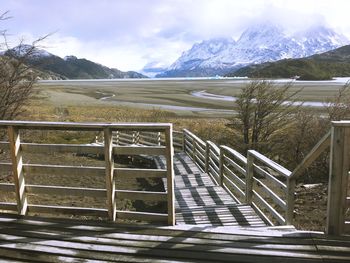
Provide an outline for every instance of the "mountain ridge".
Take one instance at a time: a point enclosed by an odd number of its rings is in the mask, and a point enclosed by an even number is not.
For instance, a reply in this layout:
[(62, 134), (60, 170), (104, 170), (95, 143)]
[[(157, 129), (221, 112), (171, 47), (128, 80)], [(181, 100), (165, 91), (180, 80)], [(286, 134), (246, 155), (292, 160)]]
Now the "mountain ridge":
[[(26, 63), (33, 67), (35, 69), (43, 72), (42, 76), (47, 77), (50, 72), (54, 79), (108, 79), (131, 78), (148, 78), (146, 76), (134, 71), (130, 71), (124, 72), (114, 68), (110, 68), (95, 62), (82, 58), (78, 58), (75, 56), (67, 56), (64, 58), (57, 56), (43, 49), (40, 49), (35, 47), (30, 56), (26, 58)], [(22, 56), (33, 46), (23, 44), (8, 50), (3, 54), (17, 58)]]
[(223, 75), (248, 65), (279, 60), (285, 58), (299, 58), (304, 57), (334, 49), (350, 43), (344, 36), (327, 27), (320, 26), (309, 28), (295, 33), (291, 35), (287, 35), (280, 26), (273, 25), (272, 23), (267, 22), (258, 25), (254, 25), (246, 29), (236, 41), (231, 38), (218, 38), (206, 40), (199, 43), (194, 44), (192, 48), (182, 53), (180, 57), (162, 73), (157, 75), (157, 77), (175, 77), (180, 76), (184, 77), (202, 76)]
[(300, 80), (328, 80), (334, 77), (346, 77), (350, 76), (350, 44), (342, 47), (329, 51), (320, 54), (316, 54), (305, 58), (293, 59), (285, 59), (273, 62), (267, 62), (260, 64), (247, 66), (225, 75), (231, 77), (238, 77), (245, 76), (255, 78), (288, 78), (298, 76)]

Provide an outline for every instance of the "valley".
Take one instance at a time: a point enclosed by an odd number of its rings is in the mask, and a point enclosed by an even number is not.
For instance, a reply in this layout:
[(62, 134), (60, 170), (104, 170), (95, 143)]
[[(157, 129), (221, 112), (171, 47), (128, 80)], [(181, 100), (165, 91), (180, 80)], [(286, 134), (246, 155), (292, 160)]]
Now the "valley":
[[(46, 101), (58, 106), (68, 106), (73, 105), (90, 106), (108, 106), (113, 107), (124, 106), (141, 109), (160, 109), (173, 112), (180, 116), (230, 117), (234, 113), (232, 97), (237, 96), (243, 86), (251, 80), (230, 78), (224, 79), (184, 79), (165, 79), (109, 80), (81, 80), (49, 81), (40, 81), (35, 87), (36, 94), (35, 98)], [(315, 102), (314, 105), (319, 106), (329, 98), (335, 95), (339, 88), (345, 84), (349, 78), (340, 78), (332, 81), (293, 81), (293, 86), (291, 92), (302, 89), (299, 96), (298, 100), (307, 102), (306, 106)], [(285, 79), (275, 81), (277, 86), (292, 80)], [(206, 96), (203, 96), (203, 91), (205, 91)]]

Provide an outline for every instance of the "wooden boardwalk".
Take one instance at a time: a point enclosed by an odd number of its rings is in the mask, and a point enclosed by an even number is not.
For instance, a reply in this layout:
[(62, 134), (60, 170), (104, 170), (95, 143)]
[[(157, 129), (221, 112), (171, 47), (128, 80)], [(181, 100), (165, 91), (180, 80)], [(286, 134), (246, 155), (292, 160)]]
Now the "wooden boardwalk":
[(246, 229), (223, 227), (210, 228), (203, 226), (190, 226), (160, 227), (145, 225), (124, 225), (102, 221), (85, 221), (70, 219), (52, 219), (35, 217), (0, 214), (0, 262), (150, 262), (154, 263), (183, 262), (256, 262), (262, 263), (285, 262), (350, 262), (350, 239), (327, 237), (315, 234), (269, 230), (265, 228)]
[[(228, 226), (261, 227), (267, 226), (249, 205), (238, 204), (226, 190), (215, 184), (208, 174), (202, 172), (186, 153), (177, 153), (174, 157), (175, 183), (176, 213), (176, 224), (204, 225), (213, 226)], [(164, 168), (164, 162), (159, 158), (157, 162), (160, 167)]]

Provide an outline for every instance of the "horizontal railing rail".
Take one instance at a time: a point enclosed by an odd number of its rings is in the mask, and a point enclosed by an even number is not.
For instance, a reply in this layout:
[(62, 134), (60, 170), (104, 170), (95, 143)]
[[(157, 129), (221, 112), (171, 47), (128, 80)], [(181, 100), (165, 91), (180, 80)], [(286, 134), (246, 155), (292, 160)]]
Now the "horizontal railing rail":
[[(125, 124), (111, 123), (65, 123), (10, 121), (0, 121), (0, 129), (7, 129), (8, 141), (0, 141), (0, 150), (10, 151), (11, 162), (0, 160), (0, 171), (12, 173), (13, 183), (0, 183), (0, 191), (15, 193), (16, 202), (0, 202), (0, 210), (15, 211), (22, 215), (29, 213), (54, 213), (78, 215), (92, 215), (102, 217), (109, 217), (110, 220), (123, 219), (166, 222), (170, 225), (175, 225), (174, 186), (173, 157), (172, 124), (151, 124), (129, 123)], [(58, 130), (69, 131), (91, 131), (103, 133), (103, 143), (97, 144), (59, 144), (37, 143), (25, 143), (21, 141), (20, 135), (22, 130), (54, 131)], [(99, 167), (68, 165), (57, 165), (42, 163), (27, 163), (23, 155), (28, 153), (45, 154), (60, 153), (95, 154), (104, 157), (104, 165)], [(87, 176), (94, 176), (105, 181), (105, 188), (101, 188), (51, 185), (26, 184), (26, 178), (30, 175), (47, 175), (59, 177), (67, 174), (72, 177)], [(55, 205), (43, 203), (39, 204), (30, 203), (30, 195), (80, 196), (105, 199), (106, 207), (80, 207), (65, 205)], [(148, 169), (115, 167), (114, 155), (140, 155), (142, 154), (149, 155), (161, 155), (165, 157), (166, 163), (165, 169)], [(167, 192), (141, 191), (118, 189), (116, 178), (123, 180), (134, 178), (166, 178), (167, 186)], [(167, 203), (167, 213), (159, 213), (139, 211), (116, 210), (116, 201), (122, 199), (152, 201), (161, 201)], [(136, 145), (142, 133), (163, 133), (163, 144), (147, 146)], [(113, 132), (121, 132), (128, 135), (129, 140), (133, 140), (134, 144), (122, 145), (113, 144)]]

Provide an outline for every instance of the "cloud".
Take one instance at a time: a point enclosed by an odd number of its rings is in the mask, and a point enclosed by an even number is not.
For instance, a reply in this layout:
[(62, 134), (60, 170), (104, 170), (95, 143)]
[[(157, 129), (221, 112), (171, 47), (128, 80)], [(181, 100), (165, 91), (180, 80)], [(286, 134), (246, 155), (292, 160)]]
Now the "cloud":
[(51, 32), (57, 32), (45, 42), (51, 52), (61, 56), (73, 54), (79, 57), (84, 57), (106, 65), (124, 70), (140, 70), (145, 64), (154, 63), (161, 65), (170, 65), (185, 50), (189, 48), (195, 43), (208, 38), (225, 36), (237, 39), (245, 28), (252, 24), (268, 19), (285, 27), (287, 31), (296, 31), (310, 25), (323, 23), (334, 28), (350, 37), (350, 26), (347, 13), (350, 8), (350, 1), (344, 0), (288, 0), (251, 0), (247, 1), (235, 0), (95, 0), (65, 0), (57, 1), (35, 0), (0, 0), (0, 5), (4, 11), (9, 10), (14, 18), (3, 22), (1, 26), (8, 29), (15, 36), (24, 35), (32, 39)]

